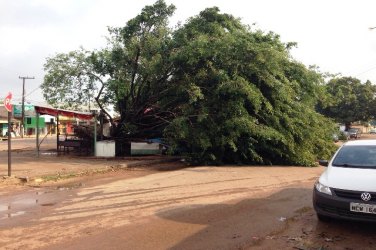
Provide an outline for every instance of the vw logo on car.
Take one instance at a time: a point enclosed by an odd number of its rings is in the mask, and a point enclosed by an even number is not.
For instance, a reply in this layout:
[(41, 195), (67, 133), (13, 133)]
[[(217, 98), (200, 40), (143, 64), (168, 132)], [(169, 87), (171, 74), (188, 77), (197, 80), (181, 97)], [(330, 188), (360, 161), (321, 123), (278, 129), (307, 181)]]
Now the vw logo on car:
[(371, 200), (371, 194), (366, 192), (361, 194), (361, 198), (363, 201), (367, 201)]

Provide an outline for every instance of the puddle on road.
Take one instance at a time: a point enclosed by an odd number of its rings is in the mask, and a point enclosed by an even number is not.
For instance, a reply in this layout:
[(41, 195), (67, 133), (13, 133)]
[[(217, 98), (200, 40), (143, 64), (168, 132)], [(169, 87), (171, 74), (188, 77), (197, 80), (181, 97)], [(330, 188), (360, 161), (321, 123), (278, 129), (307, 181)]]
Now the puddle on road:
[(0, 205), (0, 212), (2, 212), (10, 210), (10, 206), (8, 205)]
[(4, 197), (0, 198), (0, 220), (4, 220), (31, 213), (41, 213), (45, 210), (41, 210), (42, 206), (47, 209), (56, 205), (62, 201), (73, 195), (72, 190), (84, 186), (80, 183), (79, 185), (75, 185), (67, 187), (59, 187), (56, 189), (51, 190), (47, 189), (43, 190), (37, 189), (25, 193), (12, 196), (8, 197)]
[(17, 211), (19, 212), (12, 213), (8, 213), (4, 216), (0, 218), (0, 220), (8, 219), (11, 218), (16, 217), (22, 215), (23, 215), (27, 212), (25, 211)]
[(0, 205), (0, 220), (8, 219), (11, 218), (26, 214), (26, 208), (30, 208), (35, 207), (38, 203), (38, 199), (33, 199), (30, 198), (26, 199), (16, 200), (12, 202), (10, 202), (6, 205)]
[(38, 199), (23, 199), (21, 200), (17, 200), (11, 203), (14, 205), (30, 206), (38, 203)]
[(59, 191), (67, 191), (83, 187), (86, 185), (82, 183), (76, 183), (74, 184), (64, 186), (60, 186), (56, 188)]
[(57, 155), (57, 152), (40, 152), (40, 155)]

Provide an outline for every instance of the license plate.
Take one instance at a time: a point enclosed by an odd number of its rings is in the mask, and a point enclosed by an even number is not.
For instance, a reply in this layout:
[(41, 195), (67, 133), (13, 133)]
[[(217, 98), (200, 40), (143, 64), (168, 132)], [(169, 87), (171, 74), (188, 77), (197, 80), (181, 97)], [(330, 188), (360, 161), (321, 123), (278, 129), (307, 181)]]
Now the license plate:
[(350, 203), (350, 211), (362, 213), (365, 213), (376, 214), (376, 205), (365, 204), (359, 203)]

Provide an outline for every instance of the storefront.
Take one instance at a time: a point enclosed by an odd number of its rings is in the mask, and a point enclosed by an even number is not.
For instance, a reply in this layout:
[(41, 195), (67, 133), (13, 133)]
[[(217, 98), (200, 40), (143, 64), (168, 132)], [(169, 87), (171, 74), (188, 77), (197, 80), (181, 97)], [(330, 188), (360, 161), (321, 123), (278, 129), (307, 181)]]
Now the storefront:
[[(5, 108), (4, 106), (0, 106), (0, 137), (6, 137), (8, 133), (8, 112)], [(20, 126), (20, 121), (15, 119), (12, 116), (11, 121), (11, 128), (12, 134), (11, 134), (13, 137), (18, 135), (17, 132)]]
[[(91, 121), (95, 117), (92, 113), (72, 111), (52, 108), (47, 107), (35, 106), (36, 117), (39, 118), (40, 115), (47, 115), (52, 116), (56, 119), (57, 141), (57, 151), (59, 152), (60, 146), (67, 147), (72, 147), (76, 145), (76, 143), (81, 141), (76, 141), (70, 140), (69, 136), (75, 133), (74, 129), (74, 125), (78, 125), (81, 122), (86, 122)], [(38, 132), (36, 137), (37, 143), (39, 146), (39, 134)], [(96, 139), (96, 133), (95, 131), (94, 142), (94, 146)], [(94, 126), (96, 128), (96, 122)], [(59, 138), (62, 136), (64, 138)]]
[(38, 121), (39, 133), (42, 134), (46, 134), (46, 129), (45, 120), (43, 117), (39, 117), (37, 122), (37, 118), (35, 117), (25, 117), (25, 135), (29, 136), (32, 135), (36, 135), (37, 123)]

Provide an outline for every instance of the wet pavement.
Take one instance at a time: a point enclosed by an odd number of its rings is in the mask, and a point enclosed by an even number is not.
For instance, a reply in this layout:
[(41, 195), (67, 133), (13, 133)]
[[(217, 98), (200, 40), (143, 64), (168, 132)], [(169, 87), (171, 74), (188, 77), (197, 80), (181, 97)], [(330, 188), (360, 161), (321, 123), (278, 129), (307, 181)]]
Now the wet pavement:
[(76, 188), (73, 185), (69, 187), (39, 188), (33, 188), (30, 190), (21, 192), (21, 193), (3, 196), (0, 199), (0, 223), (2, 227), (10, 226), (15, 224), (20, 220), (25, 221), (28, 217), (33, 218), (40, 217), (46, 214), (51, 208), (55, 208), (63, 204), (64, 200), (74, 197), (75, 193), (73, 190)]

